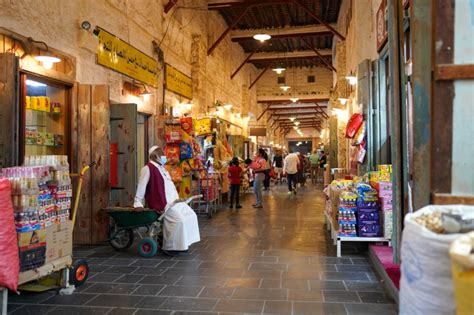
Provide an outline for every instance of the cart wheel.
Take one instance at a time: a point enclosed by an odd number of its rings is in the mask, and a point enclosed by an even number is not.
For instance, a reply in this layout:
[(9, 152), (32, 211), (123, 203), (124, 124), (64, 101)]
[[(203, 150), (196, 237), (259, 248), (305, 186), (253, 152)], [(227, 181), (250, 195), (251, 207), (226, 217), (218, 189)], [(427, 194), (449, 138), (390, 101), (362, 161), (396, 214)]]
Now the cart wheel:
[(87, 262), (88, 261), (80, 259), (82, 260), (75, 260), (70, 269), (69, 280), (70, 284), (74, 285), (78, 287), (85, 283), (89, 275), (89, 267)]
[(158, 250), (158, 242), (153, 239), (149, 237), (146, 237), (141, 240), (138, 244), (138, 253), (143, 257), (147, 258), (155, 256)]
[(122, 230), (116, 233), (113, 229), (110, 233), (110, 238), (109, 242), (112, 247), (118, 251), (127, 249), (128, 248), (133, 244), (134, 240), (134, 235), (133, 230), (129, 229), (125, 230)]

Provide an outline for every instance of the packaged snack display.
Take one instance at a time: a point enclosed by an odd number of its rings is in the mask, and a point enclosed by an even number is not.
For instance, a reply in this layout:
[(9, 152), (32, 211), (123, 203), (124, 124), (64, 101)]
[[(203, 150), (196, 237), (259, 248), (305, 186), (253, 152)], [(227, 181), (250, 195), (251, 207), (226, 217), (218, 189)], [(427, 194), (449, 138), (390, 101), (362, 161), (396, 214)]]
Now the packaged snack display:
[(211, 118), (203, 118), (199, 119), (196, 119), (194, 122), (194, 130), (196, 135), (199, 136), (208, 134), (212, 133), (212, 125)]
[(181, 117), (180, 120), (182, 130), (188, 134), (188, 135), (193, 136), (194, 134), (193, 123), (193, 119), (190, 117)]
[(353, 139), (351, 144), (354, 146), (360, 145), (363, 141), (365, 136), (366, 129), (366, 125), (365, 122), (362, 122), (361, 126), (360, 126), (355, 135)]
[(363, 117), (361, 114), (357, 114), (357, 113), (352, 115), (347, 124), (346, 131), (346, 138), (352, 139), (361, 126), (363, 122)]
[(193, 157), (193, 152), (192, 148), (190, 144), (186, 142), (182, 142), (179, 144), (180, 154), (180, 159), (181, 161), (185, 160), (190, 159)]
[(375, 224), (379, 225), (380, 221), (379, 213), (378, 209), (369, 209), (359, 208), (357, 209), (358, 219), (358, 223), (361, 224)]
[(167, 144), (179, 144), (182, 140), (181, 128), (181, 124), (178, 122), (170, 122), (165, 124), (165, 139)]
[(180, 147), (177, 145), (167, 145), (165, 148), (164, 152), (167, 158), (167, 164), (172, 165), (174, 165), (179, 164), (180, 160)]
[(381, 235), (381, 229), (379, 224), (359, 224), (358, 227), (358, 231), (359, 237), (380, 237)]
[(13, 206), (11, 200), (11, 185), (9, 180), (5, 178), (0, 178), (0, 226), (2, 227), (0, 230), (0, 251), (3, 255), (0, 255), (0, 286), (7, 288), (15, 292), (17, 291), (19, 272), (19, 260), (17, 238), (13, 218)]

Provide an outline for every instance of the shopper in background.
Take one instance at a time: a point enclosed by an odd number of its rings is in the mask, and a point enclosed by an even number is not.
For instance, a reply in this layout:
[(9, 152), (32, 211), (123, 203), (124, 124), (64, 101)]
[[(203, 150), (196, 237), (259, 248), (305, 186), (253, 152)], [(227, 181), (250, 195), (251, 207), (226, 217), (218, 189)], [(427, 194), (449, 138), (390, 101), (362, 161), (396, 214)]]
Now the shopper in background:
[(305, 159), (303, 155), (299, 152), (297, 154), (299, 161), (297, 168), (297, 182), (299, 183), (300, 187), (303, 187), (304, 185), (305, 180), (304, 179)]
[(230, 182), (230, 190), (231, 194), (230, 195), (229, 208), (233, 208), (234, 203), (237, 209), (242, 208), (240, 204), (239, 199), (242, 171), (241, 167), (239, 165), (239, 161), (237, 157), (234, 157), (231, 162), (228, 171), (228, 175)]
[(320, 157), (317, 150), (316, 148), (310, 156), (310, 166), (311, 180), (314, 185), (317, 181), (317, 179), (319, 171), (319, 161)]
[(287, 176), (288, 186), (288, 194), (296, 194), (296, 178), (298, 170), (299, 159), (297, 155), (290, 150), (288, 155), (286, 156), (284, 160), (283, 171)]
[(322, 150), (321, 150), (319, 162), (319, 166), (321, 174), (321, 180), (323, 183), (324, 179), (324, 174), (325, 166), (327, 163), (327, 157), (324, 151)]
[(277, 183), (281, 183), (281, 179), (283, 164), (283, 159), (281, 151), (277, 151), (273, 159), (273, 165), (277, 178)]
[(256, 197), (256, 202), (252, 207), (259, 208), (263, 208), (262, 191), (263, 182), (265, 179), (265, 171), (267, 168), (267, 163), (264, 157), (265, 153), (264, 149), (260, 148), (257, 154), (250, 164), (249, 166), (252, 170), (254, 174), (254, 190)]
[(270, 176), (270, 172), (271, 168), (270, 167), (269, 158), (267, 153), (264, 149), (260, 149), (263, 150), (263, 158), (265, 159), (267, 167), (265, 170), (264, 175), (265, 173), (265, 178), (263, 183), (264, 187), (264, 190), (269, 190), (270, 185), (270, 181), (271, 177)]
[[(154, 146), (149, 149), (149, 163), (142, 168), (134, 202), (134, 207), (138, 210), (143, 210), (144, 205), (142, 200), (145, 200), (147, 206), (159, 212), (163, 211), (167, 205), (179, 199), (178, 193), (169, 173), (165, 168), (167, 160), (161, 148), (157, 146)], [(186, 203), (178, 203), (167, 210), (163, 223), (163, 253), (173, 256), (175, 251), (186, 251), (192, 243), (200, 242), (200, 236), (198, 222), (196, 214)]]

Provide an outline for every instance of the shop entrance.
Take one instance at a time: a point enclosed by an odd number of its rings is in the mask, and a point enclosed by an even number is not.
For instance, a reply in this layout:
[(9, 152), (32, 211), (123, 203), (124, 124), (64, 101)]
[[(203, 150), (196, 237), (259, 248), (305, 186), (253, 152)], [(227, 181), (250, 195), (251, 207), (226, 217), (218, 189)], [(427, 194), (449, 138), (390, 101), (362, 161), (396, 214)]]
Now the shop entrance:
[(289, 145), (290, 150), (292, 150), (292, 152), (299, 152), (303, 154), (307, 154), (311, 153), (313, 144), (312, 145), (312, 141), (306, 141), (308, 140), (304, 141), (289, 141), (288, 145)]

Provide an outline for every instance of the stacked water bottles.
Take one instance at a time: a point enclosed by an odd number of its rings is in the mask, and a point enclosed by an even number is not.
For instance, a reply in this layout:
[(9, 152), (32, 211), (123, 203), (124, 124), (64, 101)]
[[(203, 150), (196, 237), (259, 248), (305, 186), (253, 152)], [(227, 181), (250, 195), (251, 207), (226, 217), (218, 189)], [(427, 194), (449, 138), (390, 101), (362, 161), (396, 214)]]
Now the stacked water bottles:
[(350, 191), (345, 191), (340, 194), (339, 199), (338, 224), (339, 225), (338, 236), (343, 237), (357, 237), (357, 206), (356, 204), (358, 196), (354, 192)]

